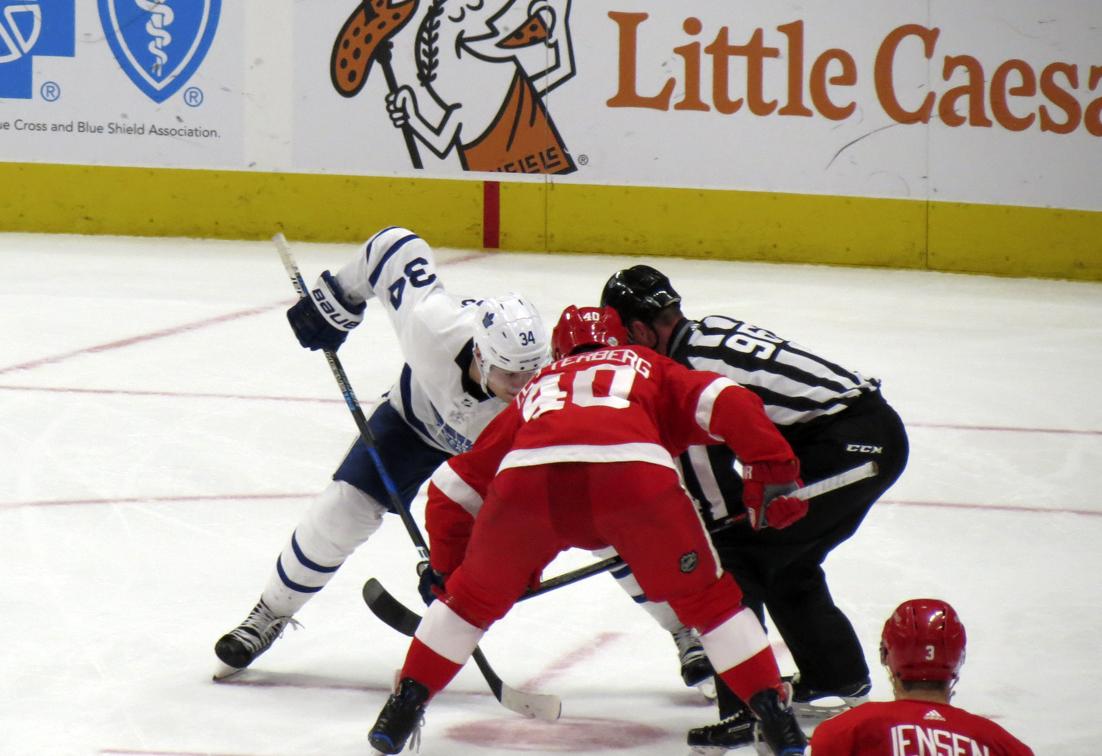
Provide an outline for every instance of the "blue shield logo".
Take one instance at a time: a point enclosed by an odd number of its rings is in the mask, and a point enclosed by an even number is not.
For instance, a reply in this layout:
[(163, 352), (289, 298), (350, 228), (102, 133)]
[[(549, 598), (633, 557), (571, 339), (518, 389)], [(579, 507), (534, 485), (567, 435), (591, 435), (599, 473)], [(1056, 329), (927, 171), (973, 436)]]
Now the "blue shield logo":
[(33, 58), (40, 56), (73, 57), (75, 44), (75, 17), (73, 0), (0, 0), (0, 98), (31, 99), (33, 92)]
[(161, 103), (178, 91), (196, 71), (212, 43), (219, 19), (221, 0), (98, 0), (100, 18), (106, 37), (119, 64), (135, 85), (155, 102)]

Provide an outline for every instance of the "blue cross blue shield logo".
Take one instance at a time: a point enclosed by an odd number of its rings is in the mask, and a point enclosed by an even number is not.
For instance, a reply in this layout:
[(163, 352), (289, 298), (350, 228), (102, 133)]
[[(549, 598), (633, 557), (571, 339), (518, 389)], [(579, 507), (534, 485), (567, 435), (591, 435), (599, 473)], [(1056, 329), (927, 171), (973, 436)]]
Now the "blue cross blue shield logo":
[(100, 19), (108, 41), (119, 64), (134, 84), (155, 102), (163, 102), (184, 86), (201, 64), (214, 38), (220, 14), (221, 0), (98, 0)]
[(0, 0), (0, 98), (29, 99), (33, 96), (33, 58), (42, 56), (73, 57), (75, 44), (75, 27), (74, 0)]

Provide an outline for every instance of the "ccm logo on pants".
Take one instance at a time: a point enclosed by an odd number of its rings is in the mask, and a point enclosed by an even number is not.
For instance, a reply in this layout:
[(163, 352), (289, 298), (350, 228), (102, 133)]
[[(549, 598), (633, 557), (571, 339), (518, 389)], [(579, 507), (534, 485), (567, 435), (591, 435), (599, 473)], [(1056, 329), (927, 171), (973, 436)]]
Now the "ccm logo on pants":
[(846, 448), (846, 452), (855, 452), (873, 454), (882, 454), (883, 450), (883, 447), (863, 444), (848, 444)]

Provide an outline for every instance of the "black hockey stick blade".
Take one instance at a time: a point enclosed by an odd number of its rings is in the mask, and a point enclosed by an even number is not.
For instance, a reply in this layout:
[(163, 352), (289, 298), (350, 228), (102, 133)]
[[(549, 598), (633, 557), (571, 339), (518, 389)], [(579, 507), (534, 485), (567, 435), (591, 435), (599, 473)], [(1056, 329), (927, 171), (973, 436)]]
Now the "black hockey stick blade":
[[(504, 707), (523, 716), (554, 722), (561, 716), (561, 699), (555, 695), (524, 692), (505, 684), (488, 663), (480, 649), (476, 647), (472, 656), (496, 698)], [(363, 586), (363, 597), (370, 610), (382, 621), (404, 635), (412, 637), (418, 627), (421, 617), (392, 596), (377, 579), (369, 578)]]
[(396, 599), (374, 578), (369, 578), (365, 583), (362, 591), (364, 600), (370, 610), (382, 621), (407, 637), (413, 637), (421, 618)]

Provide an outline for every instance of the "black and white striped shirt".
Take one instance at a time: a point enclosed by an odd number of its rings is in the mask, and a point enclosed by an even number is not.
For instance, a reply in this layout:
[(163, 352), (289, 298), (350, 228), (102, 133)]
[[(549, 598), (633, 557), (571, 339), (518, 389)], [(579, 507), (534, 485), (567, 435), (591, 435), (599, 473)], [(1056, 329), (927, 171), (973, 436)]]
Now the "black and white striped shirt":
[[(847, 369), (769, 331), (739, 320), (722, 316), (709, 316), (699, 321), (682, 320), (671, 335), (668, 351), (671, 358), (693, 369), (711, 370), (729, 378), (761, 397), (767, 415), (787, 438), (808, 430), (850, 407), (859, 399), (879, 389), (880, 381)], [(705, 520), (721, 520), (728, 514), (721, 490), (741, 490), (737, 483), (732, 487), (731, 452), (725, 447), (712, 447), (694, 447), (680, 457), (682, 473), (690, 493), (702, 504)]]

